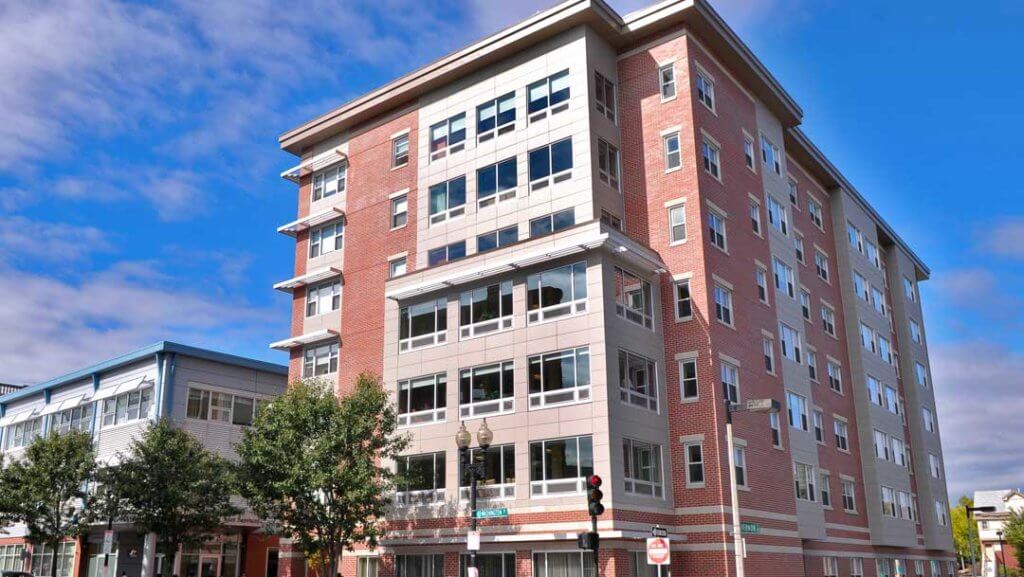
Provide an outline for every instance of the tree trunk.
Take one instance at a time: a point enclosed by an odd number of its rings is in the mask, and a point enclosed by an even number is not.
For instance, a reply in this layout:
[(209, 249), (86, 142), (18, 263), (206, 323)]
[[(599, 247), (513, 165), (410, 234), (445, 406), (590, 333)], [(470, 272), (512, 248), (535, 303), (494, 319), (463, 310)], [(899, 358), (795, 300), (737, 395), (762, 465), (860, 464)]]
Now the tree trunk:
[(50, 577), (57, 577), (58, 548), (61, 542), (62, 541), (54, 541), (51, 546), (52, 554), (52, 560)]

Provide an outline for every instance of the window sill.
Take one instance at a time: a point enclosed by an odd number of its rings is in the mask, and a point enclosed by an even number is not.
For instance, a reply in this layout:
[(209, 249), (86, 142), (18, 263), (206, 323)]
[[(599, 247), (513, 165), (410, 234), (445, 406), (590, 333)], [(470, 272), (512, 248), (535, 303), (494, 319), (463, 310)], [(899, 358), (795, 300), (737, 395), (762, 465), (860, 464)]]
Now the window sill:
[(389, 229), (389, 232), (391, 232), (403, 229), (407, 227), (408, 223), (399, 226), (393, 227)]
[(409, 165), (409, 161), (405, 162), (405, 163), (393, 166), (391, 168), (392, 171), (407, 167)]
[(678, 97), (678, 93), (670, 97), (662, 97), (660, 101), (662, 103), (666, 103), (671, 102), (677, 99)]
[(686, 489), (704, 489), (705, 487), (705, 483), (687, 483), (685, 486)]
[(699, 395), (698, 397), (682, 398), (680, 402), (684, 404), (691, 404), (698, 403), (700, 400)]
[(682, 170), (682, 166), (680, 163), (680, 166), (665, 169), (665, 174), (667, 174), (675, 172)]
[(686, 244), (688, 239), (684, 238), (685, 239), (674, 241), (670, 241), (668, 245), (670, 247), (680, 246)]
[(676, 317), (675, 320), (676, 323), (682, 323), (693, 320), (693, 315), (686, 317)]
[(736, 328), (734, 324), (727, 323), (721, 320), (716, 318), (716, 321), (718, 324), (728, 328), (732, 330), (736, 330)]

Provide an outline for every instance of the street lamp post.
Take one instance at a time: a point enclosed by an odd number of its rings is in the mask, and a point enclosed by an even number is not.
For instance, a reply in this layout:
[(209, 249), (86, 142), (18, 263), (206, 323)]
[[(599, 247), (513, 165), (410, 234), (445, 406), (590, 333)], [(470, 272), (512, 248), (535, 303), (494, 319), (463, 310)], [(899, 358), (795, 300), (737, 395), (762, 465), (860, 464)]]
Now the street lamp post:
[(726, 432), (731, 500), (731, 510), (735, 560), (736, 564), (736, 577), (745, 577), (745, 570), (744, 561), (745, 553), (743, 545), (736, 473), (735, 450), (732, 426), (732, 414), (739, 412), (764, 413), (777, 413), (780, 409), (780, 403), (773, 399), (756, 399), (748, 400), (745, 404), (731, 403), (729, 399), (729, 393), (727, 385), (723, 383), (725, 396)]
[[(477, 531), (477, 491), (478, 481), (486, 479), (486, 453), (493, 439), (493, 434), (484, 420), (476, 435), (481, 451), (481, 459), (477, 462), (471, 458), (470, 447), (472, 436), (465, 427), (465, 423), (461, 424), (455, 439), (459, 450), (461, 463), (470, 483), (470, 531), (474, 533)], [(467, 577), (477, 577), (477, 551), (470, 547), (467, 565)]]
[(974, 540), (974, 524), (972, 520), (974, 512), (994, 512), (996, 507), (992, 506), (972, 507), (964, 503), (964, 507), (968, 525), (968, 537), (972, 563), (971, 568), (971, 576), (973, 577), (977, 575), (976, 570), (976, 560)]
[(1000, 547), (998, 555), (996, 556), (998, 572), (1001, 575), (1005, 577), (1006, 573), (1005, 567), (1004, 550), (1004, 546), (1003, 531), (996, 531), (997, 536), (999, 540)]

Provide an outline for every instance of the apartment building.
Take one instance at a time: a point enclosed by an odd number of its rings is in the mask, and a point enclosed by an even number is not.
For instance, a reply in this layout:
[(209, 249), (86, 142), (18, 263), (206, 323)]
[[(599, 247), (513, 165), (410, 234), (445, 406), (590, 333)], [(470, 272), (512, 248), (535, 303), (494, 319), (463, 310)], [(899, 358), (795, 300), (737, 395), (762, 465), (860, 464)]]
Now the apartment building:
[(978, 543), (973, 544), (978, 552), (977, 562), (980, 569), (976, 572), (983, 577), (996, 577), (1003, 574), (1004, 568), (1007, 573), (1020, 569), (1015, 549), (1003, 536), (1004, 526), (1014, 513), (1018, 514), (1024, 511), (1024, 492), (1014, 489), (990, 491), (976, 491), (973, 496), (973, 507), (992, 507), (993, 511), (973, 512), (974, 521), (977, 525), (977, 533)]
[[(34, 439), (52, 432), (78, 430), (92, 433), (99, 462), (114, 463), (153, 421), (169, 417), (196, 437), (208, 448), (228, 458), (235, 458), (234, 445), (241, 440), (242, 432), (266, 404), (285, 391), (288, 367), (166, 341), (0, 396), (0, 447), (5, 462), (18, 459)], [(179, 575), (185, 577), (238, 577), (242, 575), (276, 577), (277, 539), (262, 534), (259, 521), (249, 512), (232, 519), (226, 520), (222, 531), (213, 540), (196, 549), (186, 548), (177, 555), (173, 566), (155, 549), (155, 535), (140, 535), (134, 527), (116, 522), (113, 552), (104, 571), (103, 544), (105, 525), (98, 525), (83, 539), (62, 544), (56, 555), (58, 577), (145, 577)], [(26, 542), (26, 528), (22, 525), (0, 527), (0, 571), (24, 571), (50, 577), (54, 554), (45, 546), (34, 546)]]
[(494, 434), (481, 508), (507, 509), (508, 516), (481, 521), (484, 577), (584, 575), (593, 569), (592, 557), (576, 548), (576, 534), (588, 528), (583, 479), (593, 472), (606, 479), (598, 572), (622, 577), (655, 575), (641, 553), (655, 523), (669, 530), (674, 575), (736, 575), (724, 403), (774, 398), (784, 409), (775, 415), (735, 413), (735, 463), (742, 534), (740, 558), (748, 576), (950, 576), (954, 570), (943, 467), (918, 287), (930, 270), (800, 130), (801, 109), (705, 0), (669, 0), (623, 17), (600, 0), (569, 0), (424, 67), (282, 135), (279, 144), (301, 162), (281, 175), (298, 185), (297, 219), (278, 229), (296, 241), (295, 276), (275, 286), (293, 295), (291, 336), (271, 346), (290, 352), (290, 377), (327, 377), (344, 393), (364, 370), (382, 375), (398, 406), (399, 424), (413, 439), (407, 455), (392, 465), (413, 479), (397, 493), (388, 536), (375, 551), (360, 550), (343, 561), (342, 574), (418, 577), (455, 575), (465, 563), (468, 498), (454, 437), (462, 422), (473, 433), (485, 417)]

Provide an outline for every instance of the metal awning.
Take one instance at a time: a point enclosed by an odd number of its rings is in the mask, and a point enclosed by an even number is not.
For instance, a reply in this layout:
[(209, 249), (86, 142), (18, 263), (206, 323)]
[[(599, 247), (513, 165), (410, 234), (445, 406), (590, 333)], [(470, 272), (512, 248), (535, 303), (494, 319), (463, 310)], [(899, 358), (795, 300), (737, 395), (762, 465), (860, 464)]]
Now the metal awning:
[(340, 337), (338, 331), (330, 329), (322, 329), (313, 332), (284, 339), (270, 344), (269, 347), (273, 349), (287, 351), (295, 347), (309, 344), (330, 339), (335, 339)]
[(73, 408), (81, 404), (85, 394), (79, 394), (64, 400), (58, 403), (51, 402), (41, 411), (40, 415), (47, 415), (61, 412), (65, 410)]
[(101, 388), (92, 396), (91, 401), (97, 401), (117, 396), (126, 393), (132, 392), (141, 388), (145, 385), (153, 382), (144, 377), (138, 380), (132, 380), (126, 381), (116, 386), (112, 387)]
[(5, 418), (0, 419), (0, 427), (5, 427), (27, 421), (39, 416), (39, 409), (35, 409), (31, 411), (25, 411), (4, 417)]
[(281, 177), (297, 184), (300, 182), (301, 177), (336, 164), (347, 160), (347, 155), (339, 149), (334, 149), (311, 158), (290, 169), (286, 170), (281, 173)]
[(302, 287), (332, 278), (342, 276), (342, 270), (335, 267), (324, 267), (293, 278), (275, 284), (272, 288), (286, 292), (290, 292)]
[(337, 207), (332, 208), (301, 218), (281, 226), (276, 231), (291, 236), (296, 236), (298, 232), (340, 218), (344, 216), (344, 211)]

